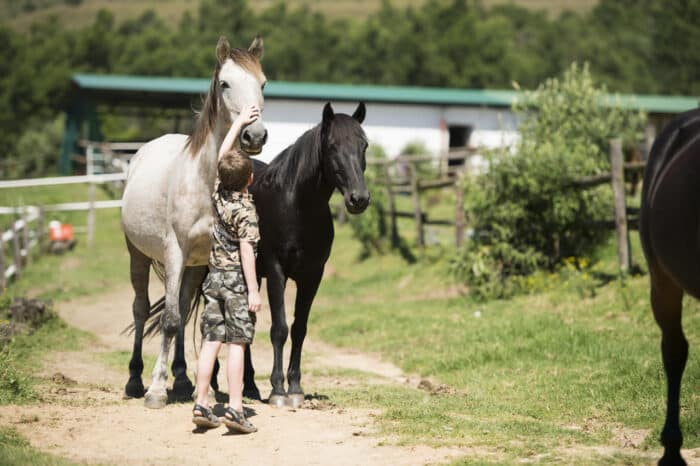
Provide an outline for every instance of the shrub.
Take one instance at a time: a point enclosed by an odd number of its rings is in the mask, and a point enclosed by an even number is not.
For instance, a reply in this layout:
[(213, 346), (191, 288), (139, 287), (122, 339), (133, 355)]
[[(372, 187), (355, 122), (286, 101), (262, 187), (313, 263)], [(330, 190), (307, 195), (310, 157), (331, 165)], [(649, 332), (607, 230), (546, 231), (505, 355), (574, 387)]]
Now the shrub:
[(583, 191), (571, 186), (575, 179), (609, 170), (608, 139), (619, 136), (629, 144), (641, 133), (645, 115), (622, 109), (616, 102), (605, 101), (606, 89), (595, 87), (587, 67), (574, 64), (558, 79), (549, 79), (534, 92), (521, 94), (513, 108), (522, 115), (521, 138), (513, 152), (502, 150), (490, 153), (490, 170), (465, 184), (465, 205), (475, 234), (452, 263), (452, 272), (470, 286), (474, 295), (484, 298), (506, 297), (522, 290), (515, 277), (528, 276), (540, 268), (555, 269), (566, 257), (589, 258), (595, 247), (609, 234), (593, 227), (590, 221), (607, 217), (612, 209), (610, 188), (604, 186)]

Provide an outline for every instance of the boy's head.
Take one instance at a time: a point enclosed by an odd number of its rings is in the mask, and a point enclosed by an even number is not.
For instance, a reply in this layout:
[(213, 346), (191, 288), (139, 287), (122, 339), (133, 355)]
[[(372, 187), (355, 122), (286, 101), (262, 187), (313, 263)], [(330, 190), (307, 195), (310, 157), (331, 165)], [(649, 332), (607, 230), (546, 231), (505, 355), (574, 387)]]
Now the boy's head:
[(234, 150), (230, 150), (225, 153), (218, 162), (218, 173), (221, 187), (226, 190), (239, 191), (243, 191), (249, 184), (253, 169), (253, 165), (251, 159), (247, 156), (240, 153)]

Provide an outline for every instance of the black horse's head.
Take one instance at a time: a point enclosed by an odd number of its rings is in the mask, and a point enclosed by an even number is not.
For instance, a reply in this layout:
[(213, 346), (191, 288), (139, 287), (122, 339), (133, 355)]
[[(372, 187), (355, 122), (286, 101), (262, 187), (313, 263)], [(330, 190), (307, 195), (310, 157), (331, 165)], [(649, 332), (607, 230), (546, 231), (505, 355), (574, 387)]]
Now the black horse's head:
[(323, 148), (323, 170), (325, 178), (342, 193), (347, 210), (352, 214), (362, 213), (370, 203), (370, 194), (364, 181), (364, 171), (366, 166), (365, 153), (367, 146), (367, 140), (361, 124), (364, 120), (366, 111), (364, 103), (360, 103), (352, 116), (341, 114), (335, 114), (329, 102), (324, 106), (321, 128), (321, 136)]

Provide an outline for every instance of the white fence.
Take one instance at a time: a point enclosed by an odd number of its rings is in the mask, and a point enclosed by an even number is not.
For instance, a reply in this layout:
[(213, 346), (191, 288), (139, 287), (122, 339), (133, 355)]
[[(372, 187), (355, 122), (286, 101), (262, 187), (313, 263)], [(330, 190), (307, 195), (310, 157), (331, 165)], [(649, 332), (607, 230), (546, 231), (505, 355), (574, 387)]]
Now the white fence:
[[(16, 220), (9, 229), (0, 234), (0, 291), (3, 291), (8, 280), (13, 277), (17, 277), (21, 274), (22, 270), (30, 264), (32, 259), (32, 250), (37, 246), (40, 252), (43, 248), (44, 230), (44, 217), (42, 209), (25, 209), (20, 219)], [(5, 263), (5, 244), (12, 244), (12, 261), (8, 264)]]

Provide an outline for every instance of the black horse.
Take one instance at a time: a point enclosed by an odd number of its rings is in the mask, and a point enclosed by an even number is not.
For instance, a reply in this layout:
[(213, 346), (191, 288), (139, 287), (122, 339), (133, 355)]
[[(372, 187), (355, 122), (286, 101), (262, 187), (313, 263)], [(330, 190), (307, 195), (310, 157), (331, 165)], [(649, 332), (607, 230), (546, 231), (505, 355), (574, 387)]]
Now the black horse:
[[(311, 306), (321, 281), (325, 264), (330, 254), (335, 231), (328, 201), (336, 188), (343, 194), (345, 206), (350, 213), (359, 214), (369, 205), (370, 195), (364, 181), (366, 137), (361, 125), (365, 117), (365, 105), (361, 102), (352, 116), (335, 114), (329, 102), (324, 107), (322, 122), (302, 135), (298, 140), (275, 158), (269, 165), (256, 161), (254, 183), (251, 188), (258, 213), (261, 237), (257, 262), (258, 277), (266, 277), (272, 323), (270, 335), (274, 351), (274, 363), (270, 379), (273, 388), (268, 403), (278, 406), (289, 404), (297, 407), (303, 402), (304, 396), (301, 384), (301, 353)], [(283, 359), (283, 348), (289, 332), (285, 314), (284, 291), (288, 277), (294, 279), (297, 287), (294, 318), (291, 328), (292, 348), (287, 372), (288, 390), (284, 388)], [(246, 352), (244, 393), (247, 397), (259, 399), (260, 394), (255, 382), (251, 357), (249, 348)]]
[(679, 421), (679, 402), (681, 381), (688, 354), (688, 343), (682, 330), (682, 300), (685, 292), (700, 299), (700, 169), (700, 109), (695, 109), (678, 116), (665, 127), (653, 144), (648, 161), (644, 179), (640, 217), (640, 237), (650, 272), (651, 286), (651, 303), (654, 316), (662, 332), (661, 344), (663, 363), (667, 379), (667, 409), (666, 420), (661, 435), (664, 452), (659, 465), (686, 465), (680, 453), (682, 437)]

